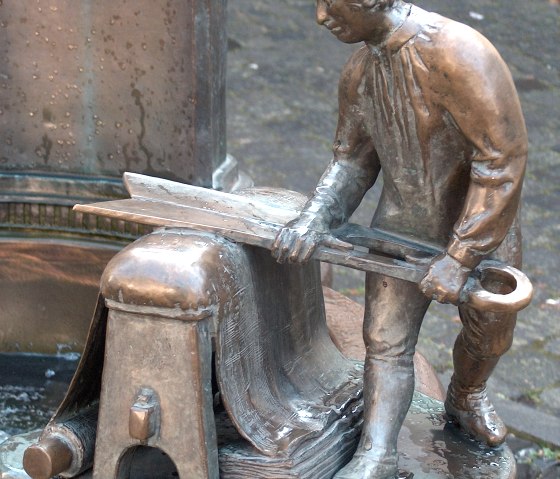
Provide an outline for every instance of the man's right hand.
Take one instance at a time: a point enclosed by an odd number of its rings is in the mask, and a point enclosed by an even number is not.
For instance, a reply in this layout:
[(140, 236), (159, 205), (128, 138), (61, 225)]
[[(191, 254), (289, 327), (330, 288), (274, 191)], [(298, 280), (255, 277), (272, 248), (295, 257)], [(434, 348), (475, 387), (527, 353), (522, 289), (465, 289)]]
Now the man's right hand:
[(336, 249), (343, 250), (350, 250), (354, 247), (350, 244), (340, 240), (331, 235), (328, 226), (317, 222), (311, 222), (301, 217), (288, 223), (278, 234), (273, 244), (271, 251), (274, 258), (280, 263), (288, 262), (293, 263), (304, 263), (309, 260), (318, 246), (323, 245)]

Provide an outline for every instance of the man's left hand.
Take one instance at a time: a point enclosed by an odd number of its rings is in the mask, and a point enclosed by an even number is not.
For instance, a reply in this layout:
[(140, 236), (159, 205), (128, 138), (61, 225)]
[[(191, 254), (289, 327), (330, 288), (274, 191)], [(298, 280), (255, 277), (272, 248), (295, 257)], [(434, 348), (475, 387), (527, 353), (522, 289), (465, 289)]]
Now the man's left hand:
[(458, 305), (461, 291), (467, 280), (471, 271), (454, 258), (444, 253), (435, 258), (431, 263), (425, 276), (420, 284), (421, 291), (428, 297), (442, 303), (450, 303)]

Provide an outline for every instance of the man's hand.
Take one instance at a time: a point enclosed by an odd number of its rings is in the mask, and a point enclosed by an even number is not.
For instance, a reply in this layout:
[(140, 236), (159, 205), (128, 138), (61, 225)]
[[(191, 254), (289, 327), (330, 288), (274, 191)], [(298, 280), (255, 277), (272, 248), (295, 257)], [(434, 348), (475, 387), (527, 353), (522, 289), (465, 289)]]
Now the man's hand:
[(350, 244), (336, 238), (330, 234), (328, 226), (323, 223), (316, 220), (311, 222), (305, 218), (299, 217), (287, 224), (278, 234), (271, 249), (272, 255), (279, 263), (283, 263), (287, 261), (291, 263), (304, 263), (309, 260), (318, 246), (323, 245), (337, 249), (348, 250), (354, 248)]
[(444, 253), (435, 258), (431, 263), (425, 276), (420, 284), (421, 291), (428, 297), (442, 303), (451, 303), (457, 305), (460, 299), (460, 293), (470, 274), (471, 270), (452, 257)]

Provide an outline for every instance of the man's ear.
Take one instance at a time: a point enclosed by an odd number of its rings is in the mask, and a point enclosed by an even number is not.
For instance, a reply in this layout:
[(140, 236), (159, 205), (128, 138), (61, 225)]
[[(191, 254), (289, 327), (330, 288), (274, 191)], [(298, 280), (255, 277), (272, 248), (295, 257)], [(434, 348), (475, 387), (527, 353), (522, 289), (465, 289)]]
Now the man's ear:
[(362, 6), (366, 9), (383, 10), (390, 6), (394, 5), (396, 2), (396, 0), (390, 1), (392, 0), (362, 0)]
[(379, 2), (379, 0), (362, 0), (362, 3), (363, 7), (369, 9), (376, 5), (375, 4)]

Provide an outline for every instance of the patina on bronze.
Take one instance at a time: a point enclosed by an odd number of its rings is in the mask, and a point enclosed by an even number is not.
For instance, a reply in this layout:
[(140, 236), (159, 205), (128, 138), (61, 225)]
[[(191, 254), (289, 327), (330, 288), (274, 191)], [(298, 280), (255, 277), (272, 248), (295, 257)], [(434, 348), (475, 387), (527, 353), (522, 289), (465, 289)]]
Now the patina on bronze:
[[(383, 192), (371, 226), (438, 244), (445, 252), (433, 259), (420, 287), (379, 273), (368, 273), (366, 281), (366, 306), (364, 333), (367, 350), (364, 379), (365, 422), (359, 447), (352, 461), (336, 475), (336, 479), (381, 479), (394, 477), (397, 470), (396, 439), (411, 399), (414, 384), (412, 358), (422, 319), (431, 299), (458, 304), (461, 290), (472, 270), (489, 256), (519, 267), (521, 260), (521, 236), (516, 218), (527, 156), (527, 136), (521, 109), (510, 73), (498, 53), (487, 40), (471, 28), (398, 0), (317, 0), (317, 21), (344, 43), (365, 42), (351, 57), (342, 72), (339, 89), (339, 120), (333, 149), (334, 157), (301, 215), (279, 234), (272, 251), (279, 262), (305, 262), (319, 244), (334, 242), (330, 230), (348, 219), (381, 172), (384, 180)], [(507, 430), (486, 395), (486, 383), (499, 359), (511, 346), (516, 317), (513, 312), (494, 313), (464, 305), (458, 306), (463, 328), (454, 346), (454, 370), (445, 405), (448, 416), (465, 431), (489, 446), (502, 444)]]
[[(272, 249), (276, 238), (282, 227), (300, 215), (300, 208), (290, 207), (286, 200), (277, 204), (263, 201), (257, 197), (246, 197), (202, 188), (132, 173), (124, 173), (124, 183), (132, 198), (75, 206), (76, 211), (155, 226), (185, 227), (197, 230), (217, 233), (236, 242)], [(425, 276), (430, 259), (441, 252), (437, 244), (387, 232), (376, 228), (366, 228), (356, 224), (346, 223), (335, 230), (330, 241), (312, 251), (314, 259), (369, 272), (379, 273), (410, 282), (419, 283)], [(483, 309), (495, 312), (517, 311), (528, 305), (532, 296), (532, 285), (525, 275), (517, 269), (495, 260), (487, 260), (480, 263), (462, 289), (459, 300), (477, 309)], [(502, 283), (506, 286), (493, 292), (485, 287), (493, 289), (496, 282)], [(354, 245), (369, 247), (369, 253), (353, 249)]]
[[(279, 222), (266, 242), (280, 261), (330, 257), (361, 265), (369, 264), (366, 322), (368, 345), (366, 368), (366, 421), (360, 448), (353, 462), (338, 477), (393, 477), (396, 473), (396, 437), (412, 394), (412, 356), (417, 332), (428, 301), (413, 282), (402, 280), (411, 271), (426, 278), (422, 289), (439, 300), (459, 301), (468, 277), (490, 253), (513, 265), (517, 255), (497, 247), (509, 231), (516, 211), (526, 151), (525, 131), (517, 102), (511, 102), (512, 85), (501, 60), (485, 41), (464, 27), (401, 2), (349, 1), (318, 2), (318, 19), (344, 42), (366, 41), (366, 46), (352, 58), (341, 80), (341, 117), (335, 149), (335, 159), (303, 213), (293, 220), (274, 248), (274, 237), (285, 222)], [(460, 311), (466, 325), (478, 324), (481, 315), (506, 328), (501, 344), (470, 341), (469, 330), (461, 336), (456, 348), (457, 371), (446, 408), (459, 419), (466, 413), (494, 412), (490, 405), (485, 405), (484, 383), (500, 353), (510, 345), (514, 314), (463, 304)], [(109, 334), (113, 382), (105, 385), (105, 393), (119, 389), (119, 350), (128, 346), (126, 332), (137, 318), (154, 322), (167, 314), (165, 328), (149, 330), (165, 339), (179, 339), (177, 309), (190, 310), (183, 297), (163, 310), (120, 296), (121, 286), (104, 288), (117, 333)], [(348, 251), (348, 246), (329, 236), (332, 228), (344, 222), (382, 169), (385, 177), (385, 192), (373, 223), (373, 245), (370, 234), (339, 234), (340, 238), (360, 237), (359, 242), (397, 258), (377, 258), (371, 254)], [(138, 386), (123, 402), (125, 414), (106, 411), (103, 430), (108, 430), (113, 416), (125, 424), (126, 440), (137, 446), (158, 439), (160, 395)], [(84, 381), (76, 379), (75, 389), (51, 426), (97, 405), (94, 390), (84, 391)], [(170, 256), (186, 231), (161, 232), (146, 238), (140, 247), (149, 246), (142, 258), (150, 260), (159, 244)], [(159, 266), (145, 269), (133, 278), (147, 279), (146, 283), (121, 282), (127, 286), (143, 287), (142, 299), (154, 299), (147, 292), (154, 279), (164, 285)], [(421, 250), (444, 250), (450, 254), (439, 256), (426, 270), (408, 248), (416, 249), (419, 242)], [(206, 317), (196, 317), (206, 324), (199, 332), (204, 344), (200, 359), (205, 371), (196, 377), (209, 380), (209, 349)], [(259, 224), (266, 226), (266, 215), (261, 222), (242, 221), (238, 232), (231, 218), (221, 225), (224, 237), (241, 231), (252, 233)], [(70, 455), (51, 442), (55, 461), (47, 453), (45, 469), (67, 467)], [(274, 279), (271, 257), (254, 252), (261, 278)], [(484, 286), (508, 298), (510, 289), (520, 285), (516, 279), (502, 289), (503, 275), (497, 282), (483, 277)], [(147, 223), (173, 225), (165, 216), (178, 206), (168, 200), (155, 205), (160, 216)], [(290, 403), (284, 417), (316, 420), (321, 414), (305, 417), (297, 403)], [(271, 436), (278, 428), (269, 429), (265, 413), (251, 424)], [(291, 448), (274, 435), (269, 455)], [(258, 435), (251, 430), (243, 432), (251, 443), (267, 452)], [(99, 361), (94, 361), (91, 380), (100, 388)], [(106, 310), (100, 305), (96, 332), (100, 334)], [(207, 225), (208, 210), (199, 207), (200, 225)], [(143, 361), (143, 350), (126, 357), (128, 362)], [(217, 475), (215, 459), (210, 468), (194, 475)], [(151, 345), (140, 329), (136, 332), (147, 351)], [(166, 301), (166, 287), (160, 287), (155, 299)], [(208, 388), (201, 408), (208, 419)], [(473, 85), (474, 72), (489, 80)], [(204, 437), (198, 436), (198, 452), (204, 454)], [(115, 216), (121, 219), (140, 212), (126, 211)], [(113, 473), (98, 469), (97, 476), (104, 479)], [(262, 400), (263, 411), (273, 410), (273, 404)], [(298, 439), (299, 428), (290, 426), (288, 432)], [(244, 349), (232, 352), (232, 357), (243, 358)], [(510, 246), (519, 239), (511, 229)], [(331, 366), (332, 354), (320, 363)], [(45, 456), (38, 450), (35, 465)], [(240, 408), (238, 418), (252, 409)], [(296, 229), (295, 237), (280, 245)], [(273, 391), (284, 395), (285, 389), (278, 387)], [(313, 250), (320, 241), (328, 246)], [(302, 306), (299, 315), (311, 311)], [(212, 433), (205, 445), (213, 445)], [(292, 364), (288, 371), (300, 373)], [(395, 330), (403, 322), (405, 331)], [(230, 347), (242, 347), (233, 340)], [(281, 284), (296, 284), (291, 281), (275, 282)], [(496, 415), (489, 418), (499, 425)], [(157, 367), (151, 377), (158, 378)], [(390, 332), (381, 338), (382, 329)], [(195, 296), (199, 302), (204, 292)], [(135, 264), (128, 258), (127, 267)]]
[[(361, 366), (343, 357), (334, 345), (327, 331), (318, 263), (306, 265), (278, 265), (265, 250), (231, 242), (221, 236), (184, 229), (162, 229), (138, 240), (113, 258), (104, 273), (100, 286), (108, 311), (100, 302), (91, 329), (87, 347), (63, 405), (43, 432), (37, 445), (27, 448), (24, 465), (32, 477), (42, 478), (54, 471), (52, 465), (66, 466), (67, 450), (61, 459), (59, 449), (50, 447), (56, 427), (68, 417), (79, 420), (84, 408), (99, 407), (99, 433), (95, 446), (94, 478), (121, 477), (131, 467), (133, 451), (140, 446), (160, 447), (173, 459), (181, 477), (218, 478), (217, 452), (211, 389), (212, 344), (216, 355), (216, 372), (221, 400), (236, 431), (233, 443), (222, 451), (221, 477), (250, 477), (252, 470), (259, 477), (286, 477), (315, 478), (325, 471), (331, 475), (349, 460), (360, 432), (357, 426), (361, 418)], [(252, 193), (298, 210), (306, 198), (292, 192), (259, 190)], [(79, 457), (92, 459), (92, 433), (82, 447), (69, 452), (74, 461), (81, 469), (92, 465)], [(168, 189), (170, 181), (158, 184), (160, 192)], [(64, 476), (72, 476), (71, 470), (63, 470)], [(262, 204), (273, 212), (275, 206)], [(95, 399), (102, 393), (98, 407)]]
[[(159, 230), (137, 241), (114, 258), (103, 275), (102, 291), (110, 315), (100, 302), (94, 318), (86, 351), (64, 402), (35, 445), (26, 450), (24, 464), (33, 478), (41, 479), (53, 471), (52, 465), (66, 466), (69, 457), (81, 469), (91, 465), (94, 433), (88, 434), (81, 446), (63, 452), (52, 446), (54, 435), (70, 420), (80, 423), (83, 410), (100, 410), (94, 470), (94, 478), (116, 477), (133, 467), (132, 454), (141, 444), (164, 449), (174, 459), (180, 474), (199, 478), (217, 477), (210, 390), (210, 339), (215, 337), (216, 369), (221, 399), (236, 430), (224, 433), (224, 414), (217, 413), (220, 477), (290, 477), (308, 479), (331, 476), (350, 458), (358, 439), (361, 413), (361, 369), (341, 356), (326, 333), (317, 261), (306, 265), (278, 265), (262, 247), (271, 247), (282, 225), (297, 216), (306, 199), (286, 190), (251, 189), (238, 196), (129, 173), (124, 178), (132, 199), (75, 207), (81, 211), (158, 225), (184, 227)], [(337, 232), (356, 242), (372, 241), (402, 257), (418, 248), (434, 253), (427, 244), (415, 245), (413, 241), (349, 225)], [(377, 261), (375, 255), (362, 254), (365, 267), (386, 268), (404, 277), (415, 267), (402, 260)], [(453, 460), (469, 465), (478, 461), (467, 443), (448, 444)], [(492, 455), (494, 462), (504, 463), (503, 477), (511, 478), (514, 469), (507, 453)], [(331, 257), (341, 261), (353, 251), (334, 252)], [(432, 419), (442, 416), (439, 408), (419, 414), (431, 414)], [(412, 461), (404, 466), (416, 471), (419, 466)], [(198, 429), (188, 425), (197, 423), (205, 426)], [(95, 400), (101, 390), (100, 407)], [(329, 260), (329, 249), (322, 254)], [(194, 386), (200, 393), (191, 395)], [(99, 374), (103, 365), (103, 382)]]

